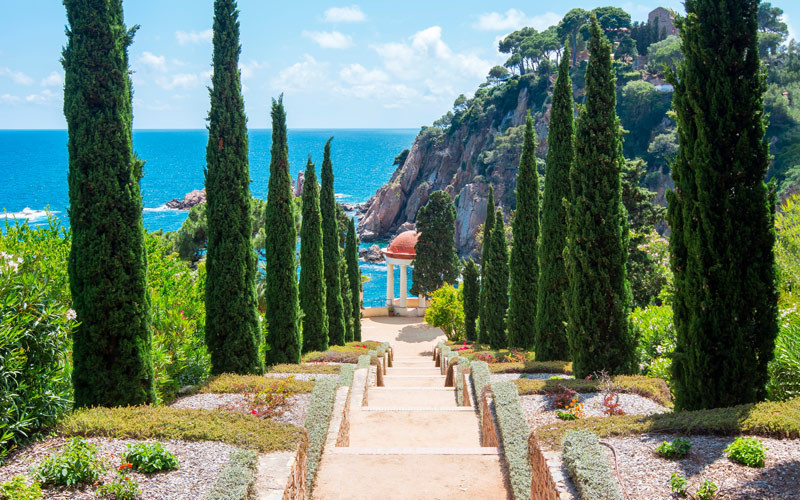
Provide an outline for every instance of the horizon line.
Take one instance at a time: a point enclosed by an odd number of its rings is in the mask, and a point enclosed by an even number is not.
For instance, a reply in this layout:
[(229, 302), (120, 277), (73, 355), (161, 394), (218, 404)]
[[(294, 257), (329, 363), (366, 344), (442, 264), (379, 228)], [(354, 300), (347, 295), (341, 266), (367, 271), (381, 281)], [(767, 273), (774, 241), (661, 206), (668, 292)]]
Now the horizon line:
[[(288, 127), (287, 130), (316, 131), (339, 130), (416, 130), (420, 127), (331, 127), (327, 128), (319, 127)], [(21, 128), (17, 129), (11, 128), (0, 128), (0, 132), (33, 131), (61, 131), (68, 132), (67, 128)], [(133, 131), (203, 131), (208, 128), (148, 128), (134, 128)], [(254, 130), (260, 131), (267, 130), (273, 130), (270, 128), (248, 128), (247, 131)]]

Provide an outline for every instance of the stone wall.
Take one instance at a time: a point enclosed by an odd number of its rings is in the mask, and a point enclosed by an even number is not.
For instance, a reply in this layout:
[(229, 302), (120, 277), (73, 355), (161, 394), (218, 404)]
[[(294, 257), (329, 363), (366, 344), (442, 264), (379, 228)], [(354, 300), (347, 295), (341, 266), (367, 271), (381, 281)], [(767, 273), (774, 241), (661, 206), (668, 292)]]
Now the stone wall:
[(531, 500), (560, 500), (560, 495), (558, 489), (554, 480), (550, 473), (550, 469), (538, 443), (535, 433), (531, 433), (528, 442), (528, 448), (532, 471), (531, 494)]

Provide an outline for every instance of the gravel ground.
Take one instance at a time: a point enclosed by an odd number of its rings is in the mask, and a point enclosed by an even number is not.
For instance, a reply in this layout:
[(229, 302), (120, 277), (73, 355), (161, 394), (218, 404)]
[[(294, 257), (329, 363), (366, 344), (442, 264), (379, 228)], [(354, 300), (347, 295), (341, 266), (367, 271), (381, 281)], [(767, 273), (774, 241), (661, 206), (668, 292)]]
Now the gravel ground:
[[(523, 410), (530, 425), (534, 427), (560, 422), (556, 415), (556, 408), (551, 407), (546, 396), (542, 395), (527, 395), (521, 397)], [(666, 412), (670, 410), (645, 397), (633, 394), (618, 394), (620, 407), (626, 414), (639, 415), (649, 415)], [(603, 405), (604, 396), (600, 393), (578, 393), (579, 401), (584, 403), (583, 413), (587, 416), (603, 416)]]
[[(659, 500), (672, 498), (669, 485), (670, 476), (674, 472), (684, 475), (689, 481), (692, 494), (705, 478), (713, 481), (719, 488), (717, 500), (796, 500), (800, 498), (800, 440), (780, 440), (759, 437), (767, 449), (764, 469), (752, 468), (730, 461), (723, 449), (736, 438), (717, 436), (689, 436), (692, 447), (687, 457), (680, 460), (669, 460), (661, 458), (654, 453), (654, 448), (664, 440), (672, 440), (677, 436), (657, 435), (642, 435), (629, 437), (607, 438), (603, 440), (615, 448), (623, 482), (631, 498), (642, 500)], [(610, 450), (604, 446), (607, 451), (609, 463), (613, 468), (613, 457)]]
[(296, 380), (309, 381), (320, 380), (326, 378), (337, 378), (338, 380), (339, 374), (326, 374), (304, 373), (269, 373), (264, 376), (271, 378), (287, 378), (290, 376), (294, 376)]
[(522, 378), (545, 380), (555, 377), (565, 379), (570, 379), (574, 378), (568, 375), (553, 373), (532, 373), (528, 374), (512, 373), (498, 373), (490, 375), (490, 382), (492, 383), (515, 380)]
[[(209, 410), (228, 409), (245, 412), (250, 412), (247, 400), (242, 394), (198, 394), (181, 398), (175, 401), (171, 406), (175, 408), (190, 409), (205, 409)], [(303, 393), (294, 395), (288, 398), (288, 403), (282, 415), (272, 418), (277, 421), (292, 424), (299, 427), (303, 427), (310, 402), (311, 395)]]
[[(229, 456), (234, 447), (219, 442), (188, 442), (187, 441), (161, 441), (168, 450), (176, 455), (180, 466), (179, 470), (147, 474), (132, 471), (128, 476), (137, 481), (142, 492), (140, 500), (195, 500), (205, 498), (210, 491), (221, 471), (229, 461)], [(66, 443), (66, 439), (56, 438), (33, 444), (23, 448), (13, 455), (4, 466), (0, 467), (0, 482), (6, 481), (19, 473), (30, 477), (31, 468), (37, 466), (50, 454), (57, 451)], [(103, 477), (103, 481), (108, 482), (112, 481), (127, 444), (139, 442), (132, 440), (117, 440), (98, 438), (88, 438), (87, 441), (97, 444), (99, 449), (99, 455), (103, 457), (110, 471)], [(42, 489), (42, 498), (46, 500), (94, 500), (98, 498), (90, 485), (71, 489), (67, 489), (55, 487)]]

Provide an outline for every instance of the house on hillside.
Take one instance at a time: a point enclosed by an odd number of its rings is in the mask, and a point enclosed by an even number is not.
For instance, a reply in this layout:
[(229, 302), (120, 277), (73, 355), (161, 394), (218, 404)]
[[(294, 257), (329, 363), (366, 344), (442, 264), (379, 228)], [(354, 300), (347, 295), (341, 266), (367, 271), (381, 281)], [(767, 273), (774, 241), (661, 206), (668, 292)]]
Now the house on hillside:
[(670, 35), (677, 35), (678, 31), (674, 23), (674, 15), (672, 11), (662, 7), (658, 7), (648, 14), (648, 23), (651, 24), (658, 22), (659, 30), (667, 36)]

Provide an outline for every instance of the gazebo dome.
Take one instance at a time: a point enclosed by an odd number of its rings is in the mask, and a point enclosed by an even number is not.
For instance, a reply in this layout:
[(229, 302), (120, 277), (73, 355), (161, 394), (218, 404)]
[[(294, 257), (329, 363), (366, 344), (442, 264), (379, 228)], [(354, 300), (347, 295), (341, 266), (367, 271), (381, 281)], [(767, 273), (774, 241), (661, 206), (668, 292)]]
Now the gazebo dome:
[(388, 248), (382, 251), (386, 257), (390, 258), (408, 260), (412, 260), (416, 257), (415, 246), (419, 236), (419, 233), (413, 230), (409, 230), (399, 234), (393, 239)]

